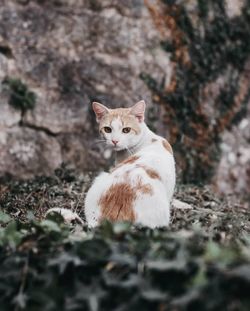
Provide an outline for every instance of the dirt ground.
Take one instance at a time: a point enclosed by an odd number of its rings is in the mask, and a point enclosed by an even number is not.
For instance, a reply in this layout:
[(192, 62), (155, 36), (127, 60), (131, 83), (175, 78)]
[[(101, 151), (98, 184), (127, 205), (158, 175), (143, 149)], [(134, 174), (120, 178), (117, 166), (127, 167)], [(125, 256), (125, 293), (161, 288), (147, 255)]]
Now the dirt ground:
[(45, 218), (46, 211), (53, 207), (65, 207), (77, 212), (84, 219), (83, 207), (85, 194), (95, 174), (89, 173), (78, 175), (72, 170), (61, 168), (52, 177), (40, 177), (27, 181), (15, 181), (5, 178), (0, 181), (0, 299), (1, 310), (7, 311), (15, 306), (15, 310), (55, 311), (60, 310), (72, 311), (85, 310), (96, 311), (100, 310), (135, 311), (141, 310), (178, 311), (247, 311), (250, 307), (249, 293), (250, 287), (250, 217), (249, 208), (234, 197), (217, 197), (209, 186), (178, 185), (174, 197), (188, 204), (185, 208), (172, 208), (172, 220), (169, 228), (152, 230), (132, 226), (126, 223), (104, 223), (93, 231), (79, 224), (65, 225), (57, 219)]
[[(0, 205), (3, 210), (18, 220), (25, 221), (29, 213), (32, 212), (36, 218), (42, 220), (45, 216), (47, 210), (54, 207), (68, 208), (76, 212), (84, 219), (84, 200), (86, 192), (96, 174), (94, 173), (77, 174), (72, 170), (62, 167), (56, 171), (54, 175), (50, 177), (40, 177), (27, 181), (14, 181), (7, 178), (0, 180)], [(210, 234), (213, 234), (216, 238), (220, 240), (234, 239), (245, 233), (250, 235), (250, 211), (247, 204), (232, 196), (221, 197), (215, 194), (212, 188), (208, 186), (178, 185), (175, 194), (175, 198), (181, 201), (189, 204), (188, 208), (180, 209), (172, 209), (172, 218), (170, 228), (171, 231), (184, 230), (191, 230), (195, 228), (199, 228)]]

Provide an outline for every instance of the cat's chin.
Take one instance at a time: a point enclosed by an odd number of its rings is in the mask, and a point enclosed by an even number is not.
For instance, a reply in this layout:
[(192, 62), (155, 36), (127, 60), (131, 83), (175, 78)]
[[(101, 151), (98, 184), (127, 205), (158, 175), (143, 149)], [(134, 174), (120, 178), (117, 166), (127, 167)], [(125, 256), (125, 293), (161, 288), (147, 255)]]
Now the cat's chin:
[(112, 146), (113, 151), (119, 152), (120, 151), (125, 151), (126, 149), (126, 147), (120, 146)]
[(113, 150), (117, 152), (125, 150), (125, 148), (123, 147), (113, 147)]

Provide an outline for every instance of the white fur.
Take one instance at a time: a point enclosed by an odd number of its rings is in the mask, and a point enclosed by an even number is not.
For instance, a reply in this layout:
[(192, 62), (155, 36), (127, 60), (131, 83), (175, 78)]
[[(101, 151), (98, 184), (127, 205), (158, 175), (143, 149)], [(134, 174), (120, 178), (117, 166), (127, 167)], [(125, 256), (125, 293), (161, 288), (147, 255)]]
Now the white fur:
[[(133, 135), (133, 137), (127, 134), (127, 139), (121, 132), (121, 122), (118, 118), (116, 122), (112, 122), (113, 134), (118, 141), (122, 142), (121, 149), (130, 148), (134, 155), (138, 155), (139, 159), (135, 163), (122, 165), (111, 173), (103, 173), (98, 176), (89, 190), (86, 197), (85, 204), (85, 214), (87, 223), (89, 227), (93, 227), (97, 226), (100, 215), (100, 209), (99, 202), (102, 195), (108, 190), (110, 186), (119, 182), (126, 182), (126, 173), (129, 169), (129, 178), (132, 186), (136, 186), (137, 178), (142, 178), (143, 184), (151, 184), (153, 191), (153, 195), (138, 192), (138, 196), (134, 203), (134, 210), (136, 217), (136, 223), (153, 228), (167, 226), (170, 219), (170, 203), (173, 195), (175, 184), (175, 163), (173, 155), (162, 146), (163, 138), (151, 132), (143, 121), (140, 125), (141, 129), (140, 135)], [(136, 167), (136, 164), (142, 164), (155, 170), (160, 176), (162, 180), (150, 178), (143, 168)], [(152, 142), (152, 139), (157, 139), (157, 142)]]

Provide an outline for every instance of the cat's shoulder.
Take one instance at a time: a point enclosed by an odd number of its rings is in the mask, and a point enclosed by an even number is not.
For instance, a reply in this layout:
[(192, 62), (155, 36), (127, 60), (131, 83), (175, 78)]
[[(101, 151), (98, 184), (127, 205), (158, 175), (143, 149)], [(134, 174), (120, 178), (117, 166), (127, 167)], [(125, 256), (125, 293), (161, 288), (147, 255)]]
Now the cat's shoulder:
[(159, 150), (166, 151), (172, 155), (173, 155), (173, 151), (172, 147), (168, 141), (168, 140), (160, 136), (156, 135), (150, 139), (149, 145), (150, 149), (154, 150)]

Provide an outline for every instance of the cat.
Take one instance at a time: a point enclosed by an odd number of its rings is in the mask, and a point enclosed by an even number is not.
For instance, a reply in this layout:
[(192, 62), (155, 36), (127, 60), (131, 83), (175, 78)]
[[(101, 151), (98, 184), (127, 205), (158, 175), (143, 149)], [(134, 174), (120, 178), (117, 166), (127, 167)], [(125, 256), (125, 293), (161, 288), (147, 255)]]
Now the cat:
[(102, 220), (108, 220), (112, 222), (119, 221), (127, 221), (144, 226), (152, 228), (169, 226), (170, 217), (170, 205), (174, 192), (176, 176), (175, 175), (175, 162), (172, 149), (167, 140), (157, 135), (150, 130), (144, 121), (146, 103), (142, 100), (129, 108), (123, 108), (111, 109), (97, 102), (93, 102), (92, 106), (99, 126), (99, 130), (107, 145), (112, 147), (117, 155), (117, 161), (115, 167), (111, 169), (109, 173), (103, 172), (95, 179), (86, 196), (85, 203), (85, 214), (87, 225), (93, 227), (99, 225)]
[[(96, 178), (87, 193), (85, 200), (85, 218), (87, 226), (91, 228), (99, 225), (102, 220), (108, 220), (112, 222), (119, 221), (127, 221), (151, 228), (164, 227), (169, 225), (170, 217), (170, 205), (174, 192), (176, 176), (175, 175), (175, 162), (172, 149), (167, 140), (162, 137), (155, 134), (149, 129), (144, 121), (146, 103), (142, 100), (129, 108), (124, 108), (110, 109), (99, 103), (93, 101), (92, 106), (96, 116), (96, 120), (99, 125), (99, 130), (107, 145), (112, 147), (117, 154), (116, 164), (109, 173), (103, 172)], [(77, 214), (67, 209), (59, 208), (52, 208), (46, 214), (52, 212), (56, 212), (62, 215), (66, 223), (70, 223), (74, 220), (83, 225), (83, 222)], [(175, 200), (174, 205), (178, 208), (183, 208), (183, 202)]]

